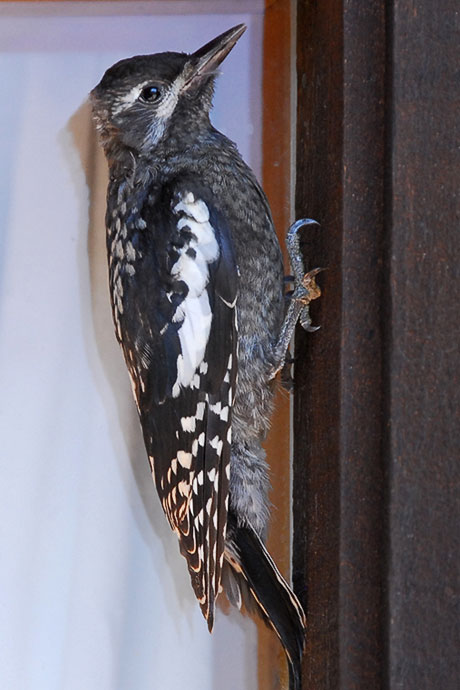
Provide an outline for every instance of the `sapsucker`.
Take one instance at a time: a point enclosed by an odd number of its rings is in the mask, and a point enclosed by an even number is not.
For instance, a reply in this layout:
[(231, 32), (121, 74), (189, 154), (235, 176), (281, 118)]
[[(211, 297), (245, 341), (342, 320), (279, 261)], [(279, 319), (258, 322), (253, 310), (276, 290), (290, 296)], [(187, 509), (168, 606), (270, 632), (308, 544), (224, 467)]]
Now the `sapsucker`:
[(266, 197), (249, 167), (242, 160), (235, 145), (213, 127), (209, 119), (216, 69), (246, 29), (239, 24), (192, 54), (169, 52), (125, 59), (111, 67), (91, 93), (94, 117), (109, 166), (110, 177), (106, 218), (110, 289), (115, 329), (129, 370), (153, 477), (167, 518), (179, 538), (181, 551), (187, 561), (192, 585), (211, 631), (216, 599), (223, 587), (232, 603), (256, 608), (279, 636), (288, 656), (291, 688), (300, 688), (300, 664), (305, 632), (305, 617), (298, 601), (264, 547), (269, 512), (267, 467), (262, 443), (269, 427), (275, 375), (284, 363), (287, 346), (300, 312), (303, 326), (309, 328), (308, 303), (316, 294), (313, 275), (305, 277), (296, 245), (298, 224), (290, 232), (295, 289), (287, 311), (285, 305), (282, 257)]

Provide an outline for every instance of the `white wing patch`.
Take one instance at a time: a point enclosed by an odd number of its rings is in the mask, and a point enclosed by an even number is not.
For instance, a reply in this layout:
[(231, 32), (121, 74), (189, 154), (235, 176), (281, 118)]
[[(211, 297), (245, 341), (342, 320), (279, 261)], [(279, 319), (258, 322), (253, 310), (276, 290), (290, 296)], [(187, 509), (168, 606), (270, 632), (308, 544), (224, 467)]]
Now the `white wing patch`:
[(191, 239), (181, 248), (179, 257), (171, 269), (171, 274), (177, 279), (184, 281), (188, 288), (187, 296), (176, 309), (173, 320), (182, 324), (178, 332), (182, 351), (177, 360), (177, 379), (172, 389), (173, 398), (179, 396), (180, 388), (194, 385), (196, 369), (202, 364), (211, 329), (212, 313), (206, 288), (209, 281), (209, 264), (219, 257), (219, 247), (214, 230), (209, 221), (209, 211), (205, 203), (189, 192), (184, 194), (174, 208), (175, 213), (185, 213), (179, 220), (177, 226), (179, 230), (186, 229), (192, 233)]

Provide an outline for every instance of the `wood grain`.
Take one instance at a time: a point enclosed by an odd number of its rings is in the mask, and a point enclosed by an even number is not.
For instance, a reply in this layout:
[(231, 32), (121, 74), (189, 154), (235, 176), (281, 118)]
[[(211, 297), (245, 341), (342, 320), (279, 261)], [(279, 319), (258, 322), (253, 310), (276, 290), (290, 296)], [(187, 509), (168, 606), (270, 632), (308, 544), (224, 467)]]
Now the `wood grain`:
[[(266, 4), (264, 20), (263, 71), (263, 153), (262, 182), (270, 203), (276, 228), (283, 248), (285, 235), (291, 219), (292, 182), (291, 177), (291, 138), (292, 134), (291, 85), (292, 66), (291, 53), (291, 13), (292, 3), (288, 0), (277, 0)], [(270, 465), (273, 490), (271, 496), (273, 506), (268, 543), (269, 550), (283, 574), (289, 579), (290, 571), (291, 536), (291, 499), (290, 424), (290, 400), (288, 392), (281, 390), (276, 397), (276, 407), (272, 422), (272, 428), (266, 443), (267, 458)], [(284, 654), (277, 637), (263, 625), (259, 624), (259, 659), (258, 688), (266, 690), (277, 690), (287, 686), (288, 678)]]
[(459, 335), (456, 317), (460, 258), (458, 234), (459, 124), (460, 81), (455, 77), (456, 61), (455, 5), (449, 0), (436, 6), (417, 1), (298, 0), (298, 138), (296, 214), (307, 214), (322, 222), (322, 230), (305, 238), (305, 256), (328, 269), (321, 278), (323, 297), (312, 305), (314, 320), (322, 329), (313, 337), (298, 332), (296, 347), (296, 389), (294, 419), (294, 581), (307, 609), (309, 627), (304, 666), (304, 690), (456, 688), (460, 676), (458, 648), (459, 539)]

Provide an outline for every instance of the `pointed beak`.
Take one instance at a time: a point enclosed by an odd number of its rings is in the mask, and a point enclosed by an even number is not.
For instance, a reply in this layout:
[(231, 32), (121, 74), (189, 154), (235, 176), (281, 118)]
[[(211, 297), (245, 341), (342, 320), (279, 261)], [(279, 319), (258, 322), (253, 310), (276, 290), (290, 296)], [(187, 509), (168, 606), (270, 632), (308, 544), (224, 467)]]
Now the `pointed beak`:
[(212, 40), (191, 55), (191, 74), (188, 75), (187, 84), (196, 78), (213, 73), (229, 53), (246, 29), (246, 25), (240, 24), (230, 29)]

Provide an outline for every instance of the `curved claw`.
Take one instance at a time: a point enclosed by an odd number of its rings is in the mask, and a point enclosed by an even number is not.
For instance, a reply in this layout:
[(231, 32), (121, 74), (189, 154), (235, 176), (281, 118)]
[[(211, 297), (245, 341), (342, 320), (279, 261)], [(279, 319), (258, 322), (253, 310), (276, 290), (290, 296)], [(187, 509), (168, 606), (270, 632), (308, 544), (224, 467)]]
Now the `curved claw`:
[(307, 304), (302, 310), (299, 318), (299, 322), (302, 328), (308, 332), (315, 332), (320, 329), (320, 326), (311, 326), (311, 317), (309, 311), (309, 307)]
[(298, 220), (291, 225), (287, 233), (286, 240), (286, 244), (295, 281), (299, 283), (301, 282), (304, 274), (303, 262), (300, 250), (298, 231), (303, 227), (307, 225), (315, 225), (319, 227), (319, 223), (312, 219), (307, 218)]
[(320, 326), (312, 326), (311, 323), (311, 315), (310, 317), (308, 305), (301, 314), (299, 320), (300, 324), (305, 331), (312, 333), (318, 331), (320, 328)]
[(307, 225), (315, 225), (319, 227), (321, 226), (316, 220), (308, 218), (303, 218), (305, 219), (300, 219), (291, 224), (288, 231), (287, 236), (289, 237), (297, 233), (300, 228)]
[(286, 244), (291, 260), (294, 254), (294, 256), (299, 254), (299, 244), (298, 231), (303, 227), (310, 225), (314, 225), (320, 227), (319, 223), (312, 219), (306, 218), (304, 219), (300, 219), (294, 222), (289, 228), (286, 237)]

